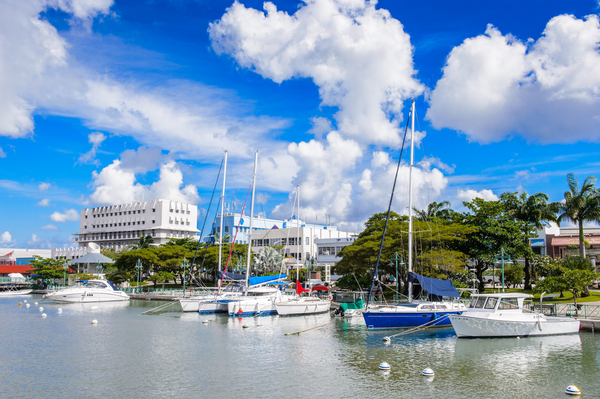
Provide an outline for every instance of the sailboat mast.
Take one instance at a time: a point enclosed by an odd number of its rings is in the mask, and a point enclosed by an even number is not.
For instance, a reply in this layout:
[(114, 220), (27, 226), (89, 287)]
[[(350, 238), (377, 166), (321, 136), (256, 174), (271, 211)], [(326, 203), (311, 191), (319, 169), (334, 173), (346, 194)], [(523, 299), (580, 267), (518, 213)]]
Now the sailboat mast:
[(301, 251), (300, 248), (300, 194), (300, 188), (298, 184), (297, 187), (297, 244), (297, 266), (296, 264), (297, 272), (297, 283), (299, 280), (299, 271)]
[(254, 170), (252, 182), (252, 194), (251, 205), (250, 220), (248, 238), (248, 248), (246, 270), (246, 287), (248, 287), (249, 283), (250, 264), (251, 258), (251, 239), (253, 220), (254, 202), (255, 194), (256, 178), (257, 164), (258, 150), (255, 154), (254, 166)]
[[(414, 161), (414, 157), (415, 115), (415, 102), (413, 99), (411, 110), (411, 152), (410, 156), (409, 177), (409, 206), (408, 213), (409, 219), (408, 242), (408, 270), (409, 274), (412, 270), (413, 254), (412, 246), (413, 248), (413, 241), (412, 237), (413, 231), (413, 221), (412, 212), (413, 208), (412, 203), (412, 174)], [(408, 301), (411, 302), (412, 300), (412, 284), (410, 281), (408, 284)]]
[(221, 213), (219, 233), (219, 243), (218, 266), (218, 271), (221, 271), (222, 262), (222, 258), (221, 247), (223, 239), (223, 229), (224, 207), (225, 192), (226, 176), (227, 162), (228, 152), (229, 151), (225, 150), (224, 159), (224, 169), (223, 180), (221, 200)]

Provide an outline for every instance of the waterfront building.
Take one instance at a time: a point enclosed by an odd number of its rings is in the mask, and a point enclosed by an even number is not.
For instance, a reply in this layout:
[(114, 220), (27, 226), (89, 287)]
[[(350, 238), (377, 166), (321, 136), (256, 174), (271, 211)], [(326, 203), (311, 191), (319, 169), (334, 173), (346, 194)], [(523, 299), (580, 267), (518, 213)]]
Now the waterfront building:
[[(243, 244), (247, 244), (249, 239), (248, 235), (250, 225), (249, 223), (250, 219), (249, 215), (243, 215), (239, 213), (233, 213), (227, 212), (222, 216), (218, 214), (212, 224), (211, 233), (203, 238), (204, 241), (211, 242), (215, 242), (215, 234), (220, 233), (221, 216), (223, 219), (223, 236), (230, 235), (232, 240), (236, 233), (236, 230), (239, 224), (239, 231), (237, 232), (236, 243)], [(259, 231), (267, 231), (275, 228), (279, 229), (286, 228), (295, 228), (298, 224), (296, 216), (293, 216), (289, 219), (275, 219), (267, 218), (257, 215), (253, 217), (252, 225), (253, 233)], [(307, 223), (300, 221), (301, 227), (308, 227), (316, 229), (322, 229), (337, 230), (337, 227), (329, 225)]]
[(43, 258), (47, 258), (51, 256), (51, 250), (47, 249), (34, 249), (0, 248), (0, 277), (5, 277), (13, 273), (17, 273), (28, 274), (31, 267), (30, 266), (31, 261), (35, 259), (35, 255)]
[[(80, 211), (80, 224), (79, 229), (72, 241), (78, 243), (79, 247), (87, 248), (87, 243), (94, 242), (104, 248), (120, 249), (138, 242), (140, 236), (153, 236), (155, 246), (166, 243), (173, 238), (188, 238), (197, 239), (197, 206), (192, 204), (173, 201), (166, 199), (158, 199), (149, 201), (136, 201), (126, 204), (87, 208)], [(74, 259), (71, 255), (66, 257)]]

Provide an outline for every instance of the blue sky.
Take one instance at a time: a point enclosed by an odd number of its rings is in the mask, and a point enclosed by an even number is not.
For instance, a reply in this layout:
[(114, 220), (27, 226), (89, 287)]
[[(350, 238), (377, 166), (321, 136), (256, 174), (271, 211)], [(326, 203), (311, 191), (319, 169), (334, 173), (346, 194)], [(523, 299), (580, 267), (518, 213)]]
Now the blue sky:
[[(258, 211), (273, 217), (291, 217), (295, 185), (301, 185), (302, 218), (324, 222), (326, 214), (341, 228), (357, 232), (372, 213), (385, 210), (411, 97), (416, 99), (419, 139), (415, 202), (421, 208), (431, 201), (450, 200), (456, 209), (477, 195), (490, 200), (507, 191), (546, 192), (553, 201), (561, 200), (569, 171), (584, 177), (598, 174), (600, 123), (600, 34), (598, 1), (427, 1), (423, 2), (343, 0), (287, 1), (233, 1), (1, 0), (0, 5), (0, 207), (0, 247), (50, 248), (70, 245), (70, 235), (78, 230), (77, 215), (82, 208), (160, 197), (193, 202), (205, 210), (225, 148), (229, 151), (227, 202), (244, 201), (251, 176), (253, 151), (259, 150)], [(407, 167), (402, 168), (394, 209), (402, 213), (407, 203)]]

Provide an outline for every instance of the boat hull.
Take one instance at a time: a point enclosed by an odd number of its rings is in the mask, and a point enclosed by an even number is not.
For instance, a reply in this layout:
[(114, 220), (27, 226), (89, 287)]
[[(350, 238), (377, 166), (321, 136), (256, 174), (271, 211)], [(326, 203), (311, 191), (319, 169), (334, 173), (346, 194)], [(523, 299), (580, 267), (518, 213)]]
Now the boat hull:
[(298, 301), (292, 300), (285, 302), (277, 303), (276, 306), (277, 313), (280, 315), (297, 315), (310, 314), (323, 313), (329, 311), (331, 307), (331, 303), (328, 301)]
[(458, 315), (462, 312), (456, 311), (445, 311), (430, 312), (426, 311), (410, 312), (384, 312), (376, 310), (370, 310), (362, 313), (368, 330), (409, 328), (418, 327), (427, 324), (427, 327), (449, 327), (451, 323), (448, 316), (453, 315)]
[(0, 297), (15, 296), (26, 295), (31, 293), (32, 291), (32, 289), (27, 289), (23, 290), (11, 291), (6, 291), (0, 292)]
[(547, 317), (544, 319), (527, 321), (521, 320), (514, 321), (506, 320), (501, 320), (461, 315), (449, 316), (456, 333), (459, 338), (501, 337), (515, 337), (538, 336), (569, 334), (578, 333), (580, 329), (580, 322), (574, 319), (554, 317)]
[(63, 293), (59, 292), (48, 294), (44, 298), (57, 303), (82, 303), (105, 302), (127, 301), (131, 298), (126, 294), (120, 291), (106, 292), (96, 292), (74, 293)]

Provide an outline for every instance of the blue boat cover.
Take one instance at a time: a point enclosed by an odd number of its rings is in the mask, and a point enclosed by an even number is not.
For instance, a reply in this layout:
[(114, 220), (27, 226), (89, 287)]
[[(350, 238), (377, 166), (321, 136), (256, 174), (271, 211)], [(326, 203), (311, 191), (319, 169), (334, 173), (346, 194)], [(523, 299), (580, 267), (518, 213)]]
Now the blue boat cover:
[(420, 284), (422, 289), (433, 295), (449, 297), (460, 297), (459, 293), (453, 285), (451, 280), (443, 280), (422, 276), (412, 272), (409, 273), (408, 281), (412, 283), (416, 283)]
[(249, 285), (251, 286), (271, 282), (269, 281), (274, 281), (283, 279), (287, 278), (285, 274), (279, 274), (281, 275), (260, 276), (254, 277), (250, 277), (249, 280)]
[(228, 272), (222, 273), (224, 272), (219, 272), (219, 279), (223, 278), (223, 274), (225, 275), (225, 279), (230, 280), (234, 280), (238, 281), (245, 280), (245, 275)]

